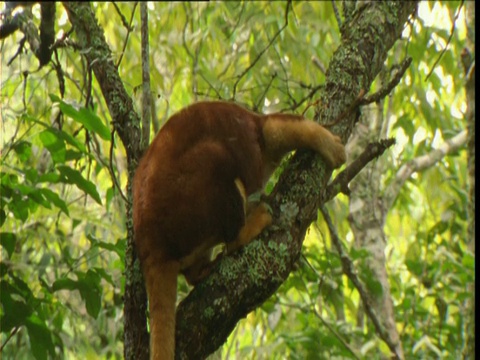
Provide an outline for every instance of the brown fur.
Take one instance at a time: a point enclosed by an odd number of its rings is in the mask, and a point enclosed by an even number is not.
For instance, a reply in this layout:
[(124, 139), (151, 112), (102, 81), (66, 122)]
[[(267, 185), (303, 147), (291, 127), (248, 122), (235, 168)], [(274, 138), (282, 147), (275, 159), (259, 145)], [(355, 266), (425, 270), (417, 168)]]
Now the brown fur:
[(134, 227), (136, 244), (145, 279), (149, 302), (151, 338), (150, 343), (151, 359), (169, 360), (174, 358), (175, 345), (174, 338), (177, 277), (181, 271), (190, 283), (196, 283), (209, 273), (211, 248), (224, 242), (229, 253), (249, 242), (271, 223), (271, 217), (263, 203), (253, 204), (248, 203), (248, 196), (263, 189), (264, 184), (286, 153), (297, 148), (308, 148), (320, 153), (331, 167), (337, 167), (345, 162), (345, 151), (340, 139), (318, 124), (304, 119), (300, 116), (280, 114), (263, 115), (252, 112), (233, 103), (221, 102), (198, 102), (173, 115), (157, 135), (141, 160), (136, 172), (134, 182)]

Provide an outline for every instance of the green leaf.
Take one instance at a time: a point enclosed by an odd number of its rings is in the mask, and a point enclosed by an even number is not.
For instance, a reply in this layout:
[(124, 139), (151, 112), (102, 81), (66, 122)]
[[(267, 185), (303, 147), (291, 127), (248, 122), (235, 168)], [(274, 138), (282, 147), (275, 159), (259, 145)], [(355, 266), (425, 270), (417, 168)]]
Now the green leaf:
[(24, 170), (25, 178), (29, 183), (37, 183), (38, 181), (39, 176), (38, 171), (36, 168), (28, 168)]
[(462, 259), (462, 265), (469, 269), (474, 270), (475, 268), (475, 258), (469, 253), (465, 253)]
[(32, 187), (29, 192), (28, 195), (28, 197), (38, 204), (39, 204), (46, 208), (50, 209), (52, 207), (51, 206), (50, 202), (47, 201), (43, 195), (41, 189), (39, 189)]
[[(86, 129), (95, 133), (99, 135), (103, 139), (109, 141), (110, 139), (110, 130), (97, 115), (90, 110), (83, 107), (78, 110), (73, 107), (72, 105), (68, 104), (62, 100), (58, 99), (59, 105), (62, 112), (67, 116), (71, 118), (75, 121), (83, 125)], [(53, 101), (53, 97), (51, 96), (51, 97)]]
[(39, 360), (48, 359), (48, 354), (50, 354), (50, 357), (54, 357), (55, 353), (52, 337), (52, 333), (43, 321), (39, 317), (35, 315), (31, 315), (27, 320), (25, 325), (28, 331), (30, 342), (31, 349), (35, 359)]
[(65, 156), (66, 150), (64, 141), (57, 136), (57, 134), (49, 129), (47, 129), (39, 133), (39, 138), (42, 143), (47, 149), (50, 153), (55, 164), (56, 163), (65, 163)]
[(0, 209), (0, 228), (5, 223), (7, 215), (6, 217), (6, 215), (5, 211), (2, 209)]
[[(79, 112), (80, 118), (84, 120), (83, 123), (87, 129), (96, 133), (100, 135), (103, 140), (109, 141), (111, 136), (110, 131), (108, 127), (104, 125), (103, 121), (94, 113), (90, 110), (86, 108), (81, 108)], [(80, 122), (82, 120), (76, 120)]]
[(12, 212), (15, 218), (16, 218), (24, 222), (28, 219), (29, 211), (30, 207), (29, 205), (29, 201), (24, 200), (18, 197), (14, 202), (9, 204), (9, 208)]
[(101, 308), (101, 300), (102, 290), (100, 286), (100, 282), (101, 278), (97, 273), (91, 270), (88, 270), (84, 278), (79, 278), (80, 293), (85, 302), (87, 312), (91, 316), (96, 319), (97, 318)]
[(366, 259), (371, 255), (369, 251), (366, 249), (362, 248), (358, 248), (358, 249), (353, 247), (350, 251), (350, 255), (352, 260)]
[(416, 243), (412, 243), (408, 249), (405, 258), (405, 263), (409, 271), (413, 274), (419, 277), (423, 274), (424, 270), (424, 262), (422, 259), (420, 246)]
[(368, 291), (376, 297), (378, 298), (382, 296), (383, 294), (383, 287), (381, 283), (376, 278), (372, 277), (365, 277), (364, 280), (367, 287)]
[(57, 280), (53, 283), (51, 288), (53, 292), (61, 290), (70, 290), (70, 291), (79, 289), (78, 281), (67, 278), (62, 278)]
[(69, 216), (69, 213), (68, 208), (66, 204), (56, 193), (49, 189), (45, 188), (39, 190), (41, 191), (41, 192), (44, 197), (68, 216)]
[(91, 247), (92, 249), (96, 247), (108, 250), (116, 253), (122, 260), (124, 259), (125, 251), (125, 246), (126, 242), (125, 239), (119, 239), (115, 244), (102, 241), (98, 239), (92, 234), (87, 234), (87, 239), (92, 243)]
[(100, 275), (90, 269), (86, 274), (81, 272), (77, 272), (78, 281), (66, 278), (56, 280), (52, 286), (52, 291), (67, 290), (72, 291), (77, 289), (80, 293), (81, 297), (85, 302), (86, 309), (89, 315), (95, 318), (97, 318), (101, 308), (101, 299), (102, 291), (100, 285)]
[(68, 133), (63, 131), (64, 130), (60, 130), (53, 128), (49, 129), (53, 132), (61, 139), (66, 143), (67, 143), (78, 149), (81, 153), (86, 154), (87, 152), (85, 145), (78, 141), (78, 140)]
[(24, 162), (28, 161), (31, 157), (32, 152), (31, 150), (32, 144), (26, 141), (20, 141), (16, 143), (15, 143), (13, 147), (13, 149), (19, 158), (20, 161), (24, 163)]
[(115, 286), (114, 280), (113, 280), (112, 276), (108, 273), (107, 273), (105, 269), (99, 267), (95, 267), (94, 269), (96, 273), (113, 286)]
[(409, 115), (405, 114), (401, 116), (400, 116), (394, 125), (393, 128), (395, 128), (399, 127), (403, 129), (405, 133), (406, 134), (411, 138), (412, 138), (416, 130), (413, 121)]
[(15, 248), (16, 240), (16, 235), (13, 233), (7, 232), (4, 232), (0, 233), (0, 244), (7, 252), (9, 259), (12, 255)]
[(75, 184), (78, 188), (82, 190), (93, 198), (97, 203), (101, 205), (101, 201), (99, 193), (98, 193), (95, 185), (90, 181), (86, 179), (82, 176), (80, 172), (67, 166), (61, 165), (57, 167), (57, 168), (62, 176), (64, 177), (64, 181), (71, 184)]
[[(26, 319), (32, 312), (31, 308), (24, 300), (22, 293), (8, 282), (6, 281), (0, 281), (0, 303), (3, 308), (3, 315), (0, 319), (0, 331), (7, 333), (13, 328), (17, 326), (21, 326), (25, 323)], [(11, 296), (14, 295), (15, 299)]]

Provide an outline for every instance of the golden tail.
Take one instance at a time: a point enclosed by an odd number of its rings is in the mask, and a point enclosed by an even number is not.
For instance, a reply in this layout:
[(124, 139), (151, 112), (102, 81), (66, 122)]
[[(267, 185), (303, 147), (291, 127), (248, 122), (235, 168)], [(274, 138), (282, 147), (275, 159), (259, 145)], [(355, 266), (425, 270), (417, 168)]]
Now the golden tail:
[(177, 288), (177, 279), (180, 268), (179, 261), (169, 261), (165, 262), (155, 256), (150, 255), (145, 261), (143, 265), (145, 281), (148, 295), (150, 319), (150, 360), (173, 360), (175, 352), (175, 311)]

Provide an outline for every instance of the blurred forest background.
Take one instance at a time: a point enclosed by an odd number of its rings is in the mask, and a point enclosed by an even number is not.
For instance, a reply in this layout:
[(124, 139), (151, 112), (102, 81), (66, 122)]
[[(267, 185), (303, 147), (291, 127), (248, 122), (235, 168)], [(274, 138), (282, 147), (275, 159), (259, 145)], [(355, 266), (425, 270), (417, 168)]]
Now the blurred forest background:
[[(445, 359), (474, 358), (474, 101), (474, 2), (452, 1), (421, 2), (392, 49), (369, 94), (385, 86), (408, 56), (413, 60), (398, 84), (386, 97), (361, 108), (361, 116), (347, 145), (349, 163), (372, 141), (393, 137), (397, 143), (370, 164), (350, 184), (351, 196), (340, 194), (326, 205), (332, 220), (330, 228), (321, 213), (308, 230), (296, 269), (271, 298), (240, 321), (216, 356), (223, 359), (386, 359), (393, 350), (384, 340), (389, 338), (405, 359)], [(11, 34), (1, 33), (0, 228), (0, 351), (2, 359), (123, 359), (123, 304), (127, 222), (125, 198), (128, 175), (125, 151), (112, 127), (112, 118), (98, 82), (84, 56), (90, 50), (78, 48), (64, 5), (54, 3), (54, 38), (51, 59), (40, 66), (30, 31), (40, 27), (41, 17), (49, 14), (38, 5), (11, 8), (6, 2), (2, 7), (2, 26), (16, 16), (26, 25)], [(343, 40), (332, 1), (292, 2), (287, 12), (287, 2), (148, 3), (152, 128), (150, 139), (172, 113), (200, 99), (232, 99), (260, 112), (288, 111), (313, 116), (332, 56)], [(95, 16), (104, 33), (124, 85), (138, 113), (142, 113), (142, 61), (140, 3), (92, 3)], [(366, 313), (357, 287), (345, 273), (340, 255), (330, 238), (337, 235), (372, 301), (371, 308), (388, 334), (383, 337)], [(358, 13), (370, 4), (335, 1), (340, 16), (352, 5)], [(191, 289), (180, 279), (179, 300)], [(281, 168), (266, 188), (271, 192)]]

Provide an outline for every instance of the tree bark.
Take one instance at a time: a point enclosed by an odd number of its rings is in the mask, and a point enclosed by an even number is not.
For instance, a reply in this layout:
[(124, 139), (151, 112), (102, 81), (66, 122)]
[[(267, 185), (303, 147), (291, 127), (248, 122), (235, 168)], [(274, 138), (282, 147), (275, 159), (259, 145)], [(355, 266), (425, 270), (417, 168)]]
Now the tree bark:
[(90, 4), (86, 2), (64, 2), (63, 4), (77, 36), (77, 40), (80, 47), (88, 50), (83, 53), (94, 72), (100, 86), (111, 116), (114, 129), (119, 135), (126, 151), (128, 167), (128, 174), (127, 197), (129, 201), (126, 205), (127, 211), (127, 243), (125, 257), (125, 273), (124, 316), (124, 353), (125, 359), (148, 359), (149, 339), (146, 320), (147, 298), (139, 263), (136, 256), (133, 238), (132, 207), (132, 197), (131, 186), (134, 172), (141, 154), (141, 134), (139, 126), (140, 119), (134, 110), (132, 100), (126, 91), (113, 60), (113, 56), (106, 42), (103, 30), (98, 24)]
[[(468, 245), (470, 251), (475, 257), (475, 3), (467, 1), (466, 4), (467, 46), (463, 52), (462, 61), (464, 68), (466, 81), (465, 84), (467, 107), (466, 115), (468, 136), (467, 140), (468, 162), (467, 166), (468, 170), (469, 198), (468, 209), (468, 229), (467, 233)], [(475, 281), (468, 285), (472, 296), (465, 304), (466, 324), (466, 343), (464, 351), (464, 359), (475, 359)]]
[[(359, 265), (359, 272), (362, 273), (362, 269), (369, 269), (371, 279), (363, 282), (370, 284), (378, 281), (381, 288), (376, 291), (372, 291), (372, 287), (367, 286), (368, 305), (362, 302), (365, 307), (370, 305), (384, 330), (382, 333), (387, 334), (385, 341), (389, 344), (396, 359), (405, 359), (399, 334), (396, 327), (395, 316), (386, 267), (385, 248), (387, 240), (384, 230), (384, 224), (389, 208), (385, 208), (381, 194), (381, 178), (387, 164), (385, 160), (381, 159), (371, 163), (350, 183), (351, 194), (349, 198), (349, 221), (354, 237), (355, 248), (368, 250), (369, 256)], [(383, 101), (367, 116), (361, 118), (365, 121), (358, 125), (351, 142), (357, 148), (347, 152), (350, 154), (359, 153), (364, 147), (364, 143), (379, 138), (383, 124)], [(363, 328), (363, 320), (365, 312), (359, 307), (357, 319), (359, 328)]]

